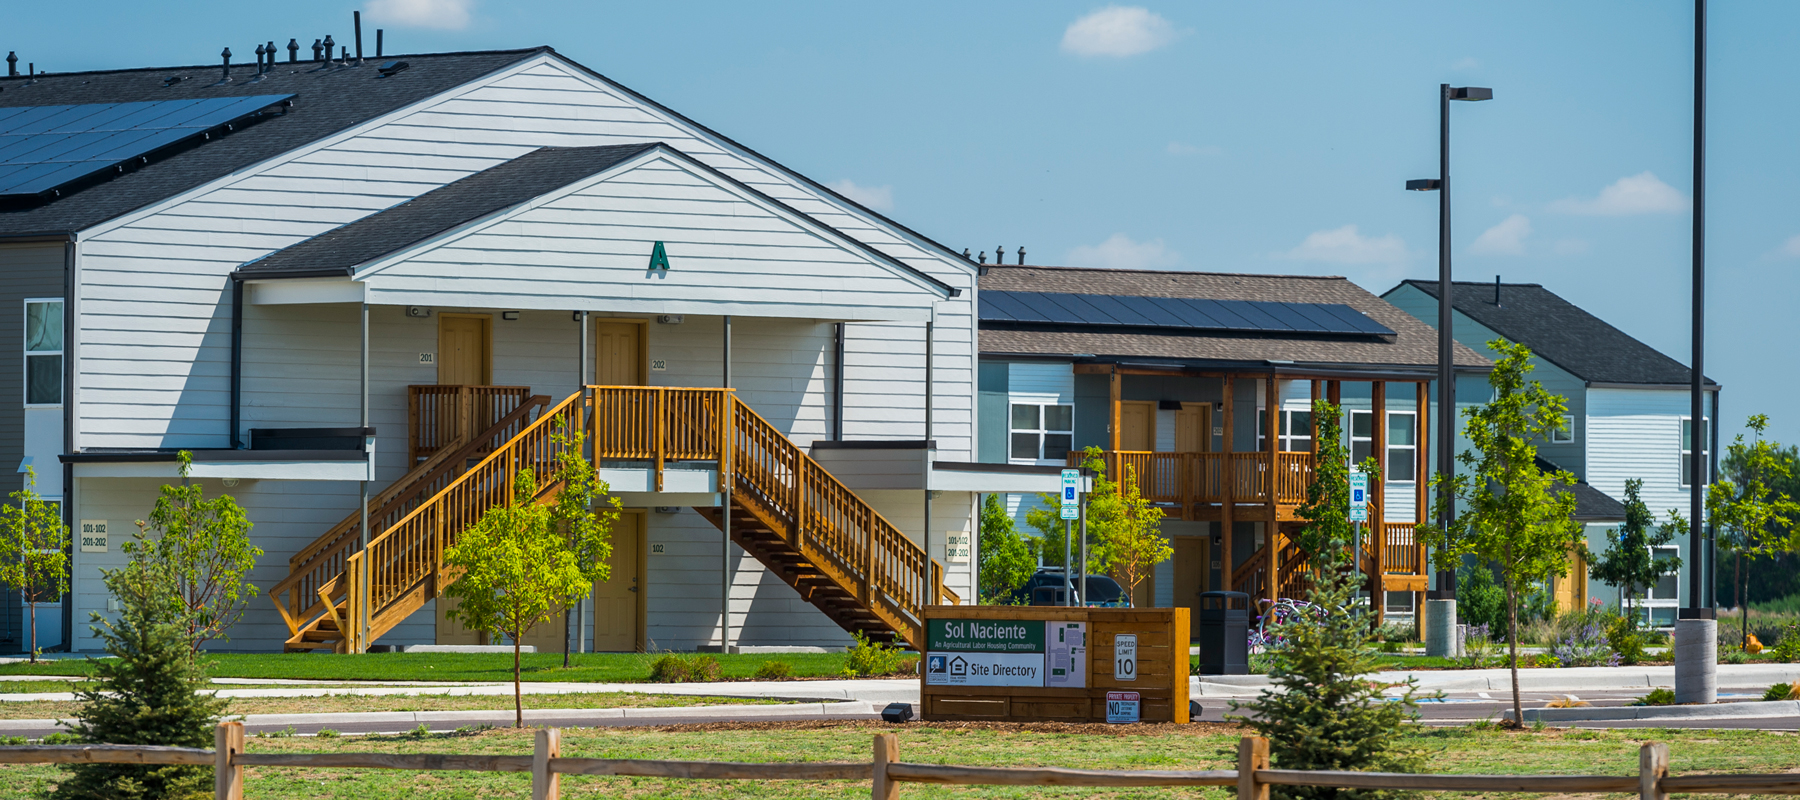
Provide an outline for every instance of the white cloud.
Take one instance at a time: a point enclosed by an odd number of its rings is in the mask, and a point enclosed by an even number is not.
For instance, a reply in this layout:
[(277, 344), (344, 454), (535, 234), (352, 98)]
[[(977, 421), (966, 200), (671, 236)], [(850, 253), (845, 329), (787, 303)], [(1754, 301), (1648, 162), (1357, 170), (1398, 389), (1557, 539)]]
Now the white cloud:
[(1568, 238), (1557, 241), (1553, 247), (1553, 252), (1558, 255), (1577, 255), (1586, 253), (1591, 248), (1587, 241), (1577, 238)]
[(1108, 6), (1077, 20), (1066, 29), (1061, 45), (1063, 51), (1082, 56), (1130, 57), (1152, 51), (1171, 43), (1180, 34), (1167, 19), (1142, 7)]
[(1471, 246), (1470, 253), (1485, 255), (1522, 255), (1524, 251), (1524, 240), (1531, 232), (1531, 224), (1528, 218), (1521, 214), (1513, 214), (1480, 235)]
[(1180, 254), (1167, 247), (1161, 238), (1142, 242), (1135, 241), (1123, 233), (1117, 233), (1097, 245), (1082, 245), (1071, 249), (1066, 257), (1067, 263), (1074, 266), (1122, 269), (1141, 269), (1171, 267), (1180, 263)]
[(826, 185), (831, 189), (868, 208), (885, 212), (893, 210), (893, 194), (891, 185), (878, 186), (861, 186), (848, 179), (844, 179)]
[(1623, 216), (1687, 211), (1690, 206), (1689, 200), (1676, 189), (1663, 182), (1649, 170), (1637, 175), (1624, 177), (1601, 190), (1597, 198), (1590, 199), (1568, 198), (1551, 203), (1549, 209), (1563, 213), (1603, 216)]
[(470, 21), (470, 13), (474, 0), (370, 0), (365, 7), (373, 22), (407, 26), (452, 30), (466, 28)]
[(1308, 235), (1299, 246), (1278, 256), (1289, 259), (1347, 265), (1378, 265), (1401, 266), (1410, 258), (1404, 241), (1396, 235), (1389, 234), (1378, 237), (1365, 236), (1360, 233), (1357, 225), (1352, 224), (1334, 229), (1317, 231)]
[(1786, 240), (1776, 251), (1776, 255), (1783, 257), (1794, 258), (1800, 258), (1800, 236), (1795, 236)]
[(1477, 69), (1481, 66), (1480, 61), (1472, 57), (1465, 57), (1451, 64), (1451, 69), (1456, 70), (1468, 70)]
[(1223, 148), (1216, 145), (1205, 145), (1197, 146), (1171, 140), (1167, 145), (1166, 152), (1172, 155), (1183, 156), (1191, 155), (1218, 156), (1224, 153)]

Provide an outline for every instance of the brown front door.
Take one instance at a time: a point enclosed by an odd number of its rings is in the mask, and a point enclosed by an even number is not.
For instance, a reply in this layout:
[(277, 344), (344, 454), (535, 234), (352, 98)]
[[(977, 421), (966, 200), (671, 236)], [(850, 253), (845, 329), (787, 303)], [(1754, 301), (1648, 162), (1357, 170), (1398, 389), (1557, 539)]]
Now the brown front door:
[(491, 385), (491, 357), (490, 318), (483, 315), (439, 314), (440, 333), (437, 360), (439, 385)]
[(1190, 609), (1191, 636), (1195, 642), (1198, 638), (1200, 614), (1199, 593), (1207, 590), (1206, 581), (1210, 540), (1208, 536), (1171, 536), (1174, 552), (1174, 605)]
[(1181, 408), (1175, 413), (1175, 452), (1194, 453), (1210, 451), (1211, 441), (1211, 403), (1183, 403)]
[(1120, 450), (1131, 452), (1147, 452), (1153, 450), (1155, 439), (1154, 432), (1156, 404), (1152, 402), (1124, 401), (1121, 405), (1121, 427)]
[(642, 650), (642, 640), (640, 635), (645, 588), (640, 569), (644, 514), (626, 513), (621, 515), (613, 530), (610, 579), (594, 584), (593, 649), (598, 652), (637, 652)]
[(633, 386), (645, 384), (643, 357), (643, 325), (635, 322), (615, 322), (601, 321), (595, 323), (595, 375), (596, 385), (609, 386)]

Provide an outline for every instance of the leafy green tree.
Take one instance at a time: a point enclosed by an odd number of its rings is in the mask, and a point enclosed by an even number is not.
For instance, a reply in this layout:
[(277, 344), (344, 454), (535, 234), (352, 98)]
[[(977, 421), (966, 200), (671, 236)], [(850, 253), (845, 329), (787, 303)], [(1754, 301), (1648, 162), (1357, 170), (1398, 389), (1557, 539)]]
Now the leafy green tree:
[[(1137, 587), (1147, 579), (1156, 565), (1168, 560), (1174, 553), (1169, 541), (1160, 534), (1164, 512), (1142, 496), (1133, 470), (1127, 465), (1121, 492), (1110, 499), (1109, 504), (1115, 504), (1120, 512), (1104, 519), (1094, 537), (1110, 564), (1110, 573), (1124, 588), (1127, 602), (1133, 604)], [(1090, 522), (1090, 530), (1097, 526)]]
[[(1089, 547), (1088, 568), (1091, 574), (1111, 572), (1111, 555), (1103, 545), (1107, 529), (1128, 514), (1119, 495), (1119, 486), (1107, 478), (1103, 452), (1099, 447), (1089, 447), (1084, 451), (1081, 467), (1094, 476), (1093, 486), (1086, 498)], [(1072, 552), (1079, 559), (1079, 541), (1071, 541), (1072, 537), (1078, 536), (1077, 523), (1062, 520), (1060, 516), (1060, 498), (1054, 494), (1039, 493), (1039, 507), (1028, 510), (1026, 523), (1039, 533), (1038, 550), (1046, 566), (1066, 566), (1065, 557)]]
[(35, 663), (38, 657), (36, 614), (38, 604), (54, 601), (69, 590), (68, 565), (69, 528), (62, 521), (61, 510), (57, 505), (43, 502), (35, 490), (35, 469), (27, 466), (27, 486), (9, 495), (11, 502), (0, 510), (0, 584), (18, 589), (29, 610), (30, 660)]
[(196, 650), (212, 639), (230, 639), (227, 630), (242, 614), (250, 599), (258, 595), (258, 588), (245, 580), (264, 551), (250, 544), (249, 533), (252, 525), (241, 506), (229, 495), (205, 500), (203, 486), (188, 481), (192, 460), (189, 450), (178, 453), (181, 486), (163, 485), (148, 521), (138, 520), (139, 534), (121, 548), (135, 560), (154, 562), (171, 577), (181, 608), (181, 621), (191, 648)]
[[(1748, 444), (1740, 433), (1729, 448), (1727, 463), (1733, 469), (1709, 486), (1706, 502), (1709, 517), (1721, 530), (1728, 549), (1734, 552), (1737, 570), (1741, 573), (1743, 559), (1747, 556), (1800, 551), (1800, 532), (1793, 523), (1800, 514), (1800, 505), (1783, 488), (1794, 480), (1791, 454), (1777, 442), (1762, 437), (1770, 420), (1766, 414), (1750, 416), (1745, 425), (1753, 431), (1753, 440)], [(1742, 643), (1747, 644), (1747, 605), (1741, 591), (1742, 581), (1737, 581), (1740, 591), (1737, 604), (1742, 614)]]
[(1643, 481), (1639, 479), (1626, 480), (1625, 521), (1620, 528), (1607, 531), (1608, 547), (1590, 566), (1590, 576), (1621, 590), (1620, 610), (1627, 621), (1628, 630), (1635, 630), (1638, 616), (1626, 607), (1639, 590), (1654, 585), (1661, 576), (1680, 569), (1683, 561), (1677, 556), (1655, 556), (1653, 548), (1668, 543), (1687, 529), (1686, 521), (1678, 512), (1670, 511), (1671, 521), (1657, 525), (1652, 514), (1640, 496)]
[(985, 604), (1000, 604), (1008, 602), (1012, 594), (1027, 583), (1036, 570), (1036, 557), (1030, 542), (1018, 532), (999, 495), (989, 493), (982, 507), (978, 548), (978, 584), (979, 602)]
[[(1497, 339), (1487, 344), (1499, 357), (1489, 378), (1494, 400), (1467, 413), (1466, 434), (1474, 448), (1456, 455), (1468, 474), (1434, 475), (1431, 483), (1444, 494), (1437, 500), (1438, 518), (1454, 515), (1447, 530), (1421, 524), (1420, 540), (1434, 549), (1440, 569), (1453, 569), (1469, 554), (1498, 568), (1506, 594), (1507, 627), (1515, 725), (1522, 719), (1518, 667), (1518, 635), (1520, 600), (1526, 590), (1568, 573), (1571, 554), (1584, 545), (1579, 524), (1572, 517), (1577, 499), (1572, 492), (1557, 490), (1555, 484), (1574, 485), (1576, 479), (1566, 471), (1546, 472), (1538, 468), (1536, 442), (1547, 441), (1551, 432), (1561, 429), (1567, 401), (1528, 377), (1533, 369), (1528, 347)], [(1455, 513), (1460, 500), (1463, 512)]]
[[(204, 748), (213, 744), (213, 730), (227, 709), (227, 701), (218, 698), (189, 640), (188, 613), (179, 594), (179, 580), (166, 562), (134, 557), (121, 569), (103, 571), (105, 584), (122, 608), (115, 621), (94, 613), (92, 631), (102, 639), (111, 658), (89, 660), (96, 684), (76, 694), (82, 705), (72, 732), (82, 743), (152, 745)], [(150, 800), (209, 797), (212, 767), (128, 764), (81, 764), (64, 767), (69, 773), (54, 792), (54, 797), (75, 800)]]
[[(1298, 540), (1307, 552), (1311, 588), (1307, 597), (1318, 613), (1301, 613), (1273, 627), (1285, 645), (1271, 649), (1270, 686), (1253, 700), (1231, 707), (1253, 713), (1237, 718), (1269, 740), (1272, 766), (1279, 769), (1411, 772), (1422, 766), (1420, 755), (1402, 746), (1419, 714), (1412, 680), (1399, 697), (1385, 697), (1383, 684), (1368, 679), (1378, 668), (1369, 615), (1356, 596), (1364, 580), (1352, 561), (1353, 527), (1348, 518), (1348, 455), (1343, 446), (1339, 410), (1325, 401), (1315, 401), (1313, 419), (1318, 421), (1319, 454), (1306, 506), (1298, 513), (1308, 521)], [(1319, 799), (1385, 797), (1388, 793), (1319, 787), (1279, 786), (1270, 789), (1275, 797)]]
[(610, 578), (611, 530), (618, 517), (621, 502), (613, 496), (603, 499), (604, 512), (595, 512), (595, 499), (608, 491), (580, 450), (582, 435), (555, 435), (561, 454), (556, 462), (551, 486), (561, 486), (554, 503), (539, 503), (534, 473), (520, 468), (503, 504), (489, 508), (474, 525), (460, 533), (443, 558), (461, 576), (447, 588), (447, 594), (460, 602), (446, 614), (468, 628), (508, 637), (514, 642), (515, 726), (523, 728), (520, 677), (520, 639), (534, 626), (549, 621), (589, 595), (595, 582)]

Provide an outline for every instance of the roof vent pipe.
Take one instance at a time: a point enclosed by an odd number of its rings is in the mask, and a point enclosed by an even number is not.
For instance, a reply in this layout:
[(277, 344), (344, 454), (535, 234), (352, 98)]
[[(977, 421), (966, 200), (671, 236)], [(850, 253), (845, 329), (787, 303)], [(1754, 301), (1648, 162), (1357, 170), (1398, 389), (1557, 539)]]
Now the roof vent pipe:
[(331, 35), (328, 34), (323, 41), (325, 61), (329, 63), (331, 61), (335, 47), (335, 43)]
[(227, 82), (231, 80), (230, 71), (230, 61), (232, 54), (230, 48), (227, 47), (222, 50), (221, 56), (223, 61), (222, 68), (222, 81)]
[(983, 250), (979, 255), (979, 264), (986, 264), (987, 260), (987, 253)]
[(319, 62), (321, 59), (321, 54), (323, 46), (319, 39), (316, 39), (312, 46), (313, 62)]
[(1021, 246), (1016, 249), (1017, 255), (1018, 265), (1022, 266), (1025, 265), (1025, 260), (1026, 252), (1024, 247)]
[(297, 52), (301, 49), (295, 38), (290, 38), (287, 48), (289, 55), (289, 63), (297, 63)]
[(378, 59), (383, 58), (383, 29), (377, 29), (376, 34), (376, 55)]
[(264, 45), (260, 43), (255, 48), (254, 53), (257, 57), (256, 66), (256, 75), (261, 76), (264, 72), (264, 60), (266, 55), (266, 51)]
[(360, 11), (353, 11), (354, 42), (357, 56), (357, 62), (359, 66), (363, 63), (363, 47), (362, 40)]
[(1004, 265), (1004, 259), (1005, 251), (1003, 246), (997, 246), (996, 250), (995, 261), (995, 265)]
[(16, 52), (10, 51), (6, 59), (9, 77), (16, 77), (18, 74), (16, 67), (18, 60)]
[(1500, 295), (1501, 291), (1501, 275), (1496, 275), (1494, 290), (1494, 304), (1497, 308), (1501, 306), (1501, 299)]
[(266, 45), (267, 59), (265, 69), (266, 72), (273, 72), (276, 61), (277, 47), (271, 39)]

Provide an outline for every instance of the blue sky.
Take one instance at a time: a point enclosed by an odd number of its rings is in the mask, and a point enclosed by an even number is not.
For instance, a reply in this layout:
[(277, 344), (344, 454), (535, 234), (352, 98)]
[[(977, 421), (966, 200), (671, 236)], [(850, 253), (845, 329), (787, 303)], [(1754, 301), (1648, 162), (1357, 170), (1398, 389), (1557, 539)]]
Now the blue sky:
[[(999, 3), (640, 3), (375, 0), (366, 4), (122, 3), (16, 4), (0, 46), (53, 71), (214, 62), (224, 45), (248, 61), (257, 41), (350, 37), (350, 11), (363, 8), (371, 53), (374, 27), (386, 28), (389, 53), (547, 45), (817, 179), (840, 187), (955, 249), (1027, 248), (1030, 263), (1346, 275), (1377, 294), (1403, 278), (1436, 276), (1436, 198), (1400, 189), (1405, 179), (1436, 175), (1438, 83), (1493, 87), (1496, 100), (1452, 107), (1458, 278), (1540, 283), (1685, 363), (1688, 359), (1692, 3), (1668, 0), (1559, 2)], [(1795, 146), (1800, 65), (1800, 3), (1714, 2), (1711, 24), (1708, 374), (1724, 383), (1725, 432), (1735, 432), (1746, 413), (1769, 413), (1778, 439), (1800, 441), (1796, 374), (1800, 285), (1800, 152)]]

